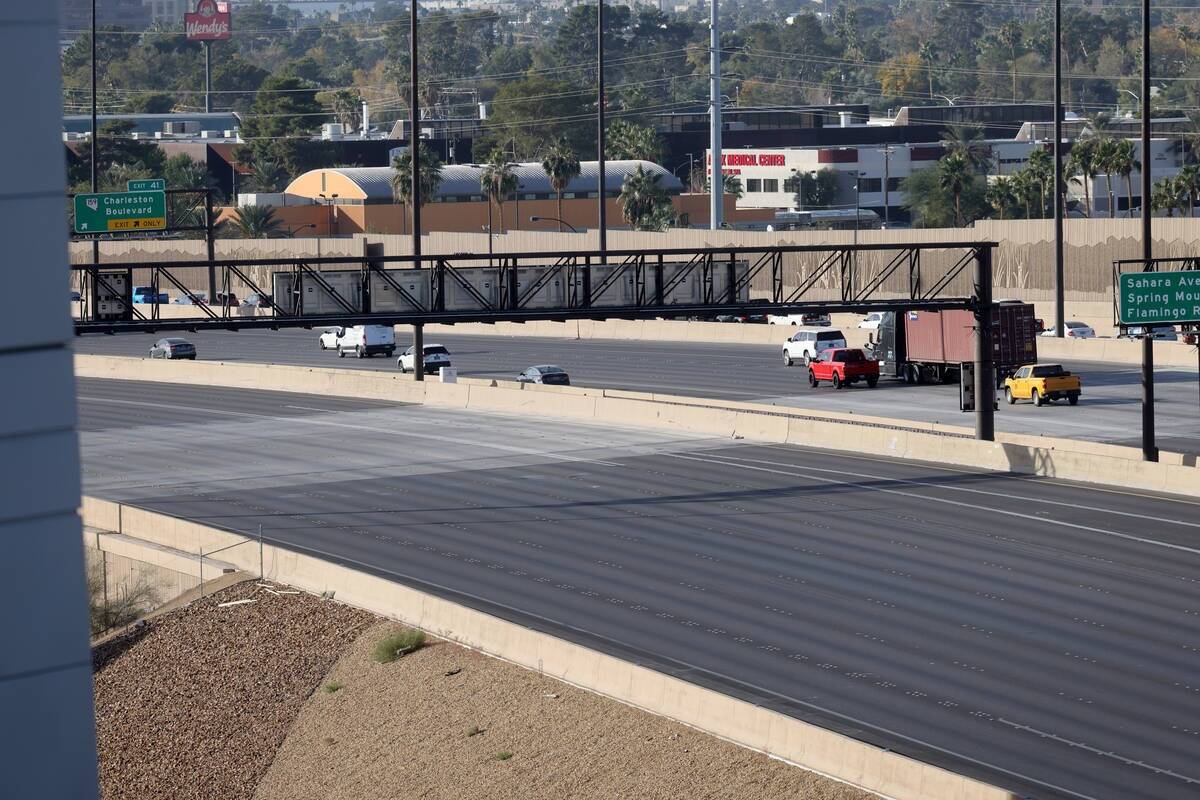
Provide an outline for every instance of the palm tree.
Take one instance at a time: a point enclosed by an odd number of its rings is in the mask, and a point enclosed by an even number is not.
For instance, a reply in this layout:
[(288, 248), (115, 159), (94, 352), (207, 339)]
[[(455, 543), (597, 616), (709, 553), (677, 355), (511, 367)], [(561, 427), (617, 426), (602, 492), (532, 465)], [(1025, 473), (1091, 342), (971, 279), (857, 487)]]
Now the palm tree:
[(1132, 217), (1132, 195), (1133, 191), (1132, 178), (1132, 172), (1141, 168), (1140, 162), (1136, 157), (1136, 148), (1133, 142), (1127, 139), (1123, 139), (1118, 141), (1111, 155), (1111, 164), (1108, 165), (1115, 174), (1124, 177), (1126, 186), (1127, 214)]
[[(723, 189), (723, 193), (732, 195), (737, 199), (741, 199), (744, 194), (744, 189), (740, 176), (730, 173), (723, 173), (722, 177)], [(706, 177), (704, 183), (704, 190), (706, 193), (711, 191), (711, 179)]]
[[(442, 163), (438, 154), (429, 147), (419, 149), (420, 172), (419, 187), (421, 207), (425, 206), (435, 196), (442, 179)], [(410, 148), (395, 157), (392, 164), (393, 170), (390, 180), (394, 197), (398, 202), (408, 205), (412, 199), (412, 158)]]
[(934, 96), (933, 73), (933, 60), (936, 54), (935, 47), (931, 41), (926, 41), (920, 45), (919, 52), (920, 59), (925, 63), (927, 72), (929, 98), (932, 100)]
[(1187, 204), (1187, 216), (1194, 217), (1194, 209), (1197, 197), (1200, 193), (1200, 167), (1196, 164), (1186, 164), (1180, 171), (1176, 177), (1176, 181), (1182, 197), (1186, 198)]
[(1045, 149), (1040, 147), (1030, 153), (1026, 169), (1030, 171), (1030, 179), (1038, 186), (1040, 203), (1038, 217), (1043, 219), (1046, 214), (1046, 199), (1047, 185), (1052, 183), (1054, 170), (1052, 155)]
[(991, 165), (992, 159), (991, 147), (985, 142), (982, 129), (977, 125), (955, 125), (950, 127), (942, 134), (941, 143), (947, 154), (959, 154), (964, 158), (970, 170), (977, 173), (984, 172)]
[(581, 174), (581, 165), (578, 158), (570, 147), (565, 137), (561, 137), (552, 144), (542, 161), (542, 167), (550, 183), (556, 194), (559, 232), (563, 231), (563, 222), (562, 203), (563, 193), (572, 180)]
[(647, 172), (640, 163), (634, 171), (624, 179), (618, 200), (624, 220), (635, 230), (648, 231), (662, 230), (670, 223), (671, 211), (671, 203), (664, 189), (660, 185), (661, 173)]
[(1078, 181), (1082, 186), (1085, 196), (1085, 207), (1088, 218), (1092, 216), (1091, 184), (1097, 173), (1097, 141), (1092, 138), (1085, 138), (1077, 141), (1072, 145), (1066, 165), (1066, 171), (1071, 177), (1080, 176)]
[(955, 211), (955, 226), (962, 226), (961, 201), (962, 194), (972, 180), (971, 170), (965, 157), (958, 153), (952, 153), (943, 157), (938, 163), (938, 183), (943, 190), (948, 191), (953, 195)]
[(1010, 20), (1000, 27), (998, 34), (998, 41), (1009, 49), (1012, 86), (1012, 100), (1015, 104), (1018, 100), (1016, 66), (1016, 49), (1022, 44), (1022, 30), (1019, 23), (1014, 20)]
[(1156, 210), (1165, 210), (1168, 217), (1174, 217), (1174, 211), (1183, 204), (1183, 188), (1177, 179), (1163, 178), (1153, 184), (1152, 195), (1152, 208)]
[(274, 238), (281, 235), (282, 223), (275, 216), (275, 211), (273, 207), (264, 205), (241, 205), (236, 208), (236, 216), (230, 223), (241, 238), (251, 239), (264, 238)]
[(1097, 146), (1097, 170), (1105, 174), (1110, 218), (1115, 218), (1116, 206), (1112, 182), (1112, 177), (1121, 165), (1121, 140), (1105, 138), (1100, 140)]
[(480, 179), (481, 189), (489, 198), (489, 203), (494, 202), (498, 205), (500, 230), (504, 232), (503, 201), (517, 189), (518, 181), (515, 171), (515, 165), (507, 160), (506, 153), (497, 147), (492, 152), (481, 173)]
[(1031, 202), (1036, 190), (1032, 174), (1028, 169), (1023, 169), (1014, 173), (1011, 178), (1012, 187), (1017, 198), (1024, 206), (1024, 218), (1028, 220), (1031, 216)]
[(1006, 211), (1018, 204), (1018, 195), (1014, 179), (1007, 177), (999, 176), (987, 188), (985, 198), (999, 214), (999, 219), (1004, 220)]

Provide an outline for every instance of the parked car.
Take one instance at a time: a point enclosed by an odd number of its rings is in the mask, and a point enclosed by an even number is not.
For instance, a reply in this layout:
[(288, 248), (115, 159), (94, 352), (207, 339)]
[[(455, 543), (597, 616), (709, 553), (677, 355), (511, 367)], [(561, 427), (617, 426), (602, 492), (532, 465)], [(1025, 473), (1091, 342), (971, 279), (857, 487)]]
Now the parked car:
[(1035, 406), (1042, 406), (1044, 402), (1066, 398), (1071, 405), (1077, 405), (1081, 393), (1082, 383), (1080, 378), (1057, 364), (1036, 364), (1019, 367), (1013, 376), (1007, 378), (1004, 383), (1005, 397), (1009, 404), (1013, 404), (1019, 399), (1030, 399)]
[(1171, 341), (1177, 341), (1179, 337), (1175, 327), (1171, 325), (1150, 325), (1146, 326), (1128, 326), (1116, 338), (1133, 340), (1143, 338), (1148, 335), (1152, 340)]
[(532, 366), (516, 377), (518, 381), (524, 383), (532, 383), (550, 385), (571, 385), (568, 373), (559, 366), (551, 365)]
[(167, 292), (155, 292), (154, 287), (150, 286), (139, 286), (134, 288), (132, 295), (132, 301), (136, 304), (165, 304), (169, 302), (169, 297)]
[(70, 291), (70, 298), (71, 302), (77, 302), (81, 301), (81, 296), (80, 292), (76, 291)]
[(883, 318), (883, 312), (870, 312), (862, 319), (858, 325), (858, 329), (869, 330), (878, 330)]
[[(438, 344), (423, 345), (423, 355), (424, 373), (429, 374), (438, 373), (442, 368), (451, 366), (450, 353), (445, 346)], [(399, 357), (397, 361), (397, 365), (402, 374), (411, 371), (415, 371), (415, 345), (407, 348)]]
[(217, 292), (211, 305), (224, 306), (238, 306), (239, 302), (235, 293), (231, 292)]
[(741, 313), (737, 314), (719, 314), (714, 316), (714, 321), (724, 323), (733, 323), (762, 324), (767, 322), (767, 315), (758, 313)]
[(178, 296), (172, 302), (175, 304), (187, 305), (188, 304), (207, 304), (208, 300), (206, 292), (197, 291)]
[(879, 362), (867, 357), (860, 348), (842, 348), (824, 350), (809, 366), (809, 385), (815, 388), (823, 381), (830, 381), (837, 390), (848, 384), (864, 381), (871, 388), (875, 388), (879, 379)]
[(321, 350), (330, 350), (338, 348), (338, 344), (346, 329), (339, 326), (325, 328), (321, 333), (319, 339), (319, 345)]
[[(1064, 337), (1084, 339), (1095, 338), (1096, 335), (1094, 329), (1081, 321), (1073, 320), (1067, 320), (1064, 325)], [(1054, 327), (1050, 327), (1039, 335), (1051, 337), (1055, 336), (1055, 331)]]
[(196, 360), (196, 350), (193, 344), (184, 339), (176, 337), (159, 339), (150, 349), (149, 358)]
[(390, 358), (396, 349), (394, 327), (385, 325), (362, 325), (343, 328), (335, 343), (339, 357), (344, 357), (349, 353), (361, 358), (382, 354)]
[(831, 325), (829, 314), (811, 312), (797, 314), (777, 315), (767, 315), (767, 324), (798, 326), (806, 326), (827, 327)]
[(242, 300), (242, 305), (263, 308), (269, 308), (272, 304), (272, 296), (268, 294), (252, 293)]
[(825, 327), (805, 329), (799, 331), (794, 334), (783, 344), (782, 355), (785, 366), (792, 366), (795, 361), (801, 361), (806, 365), (813, 361), (822, 352), (830, 349), (846, 347), (846, 341), (843, 333), (838, 329)]

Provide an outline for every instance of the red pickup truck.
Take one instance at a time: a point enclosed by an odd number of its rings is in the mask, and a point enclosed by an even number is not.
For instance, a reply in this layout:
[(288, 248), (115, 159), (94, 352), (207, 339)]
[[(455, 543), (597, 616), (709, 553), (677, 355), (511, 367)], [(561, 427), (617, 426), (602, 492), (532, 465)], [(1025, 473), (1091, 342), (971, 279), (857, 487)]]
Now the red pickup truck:
[(809, 382), (811, 387), (817, 387), (821, 381), (831, 381), (835, 389), (840, 389), (845, 385), (864, 380), (870, 388), (876, 387), (879, 377), (879, 365), (877, 361), (866, 357), (861, 349), (853, 348), (839, 348), (822, 351), (817, 358), (811, 362), (809, 370)]

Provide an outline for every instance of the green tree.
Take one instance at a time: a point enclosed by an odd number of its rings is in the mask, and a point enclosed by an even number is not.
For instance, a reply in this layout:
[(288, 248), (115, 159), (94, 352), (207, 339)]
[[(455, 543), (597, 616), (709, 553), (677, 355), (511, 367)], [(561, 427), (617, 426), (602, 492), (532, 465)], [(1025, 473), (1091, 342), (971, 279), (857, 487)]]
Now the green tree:
[(484, 166), (480, 176), (481, 189), (489, 199), (489, 203), (497, 203), (499, 214), (500, 231), (504, 232), (503, 202), (517, 189), (518, 181), (515, 171), (515, 165), (507, 160), (507, 154), (502, 150), (495, 148), (491, 153), (487, 162)]
[(1184, 188), (1177, 179), (1169, 178), (1162, 178), (1153, 184), (1151, 201), (1153, 210), (1166, 211), (1168, 217), (1173, 217), (1176, 210), (1182, 208), (1186, 202)]
[(1115, 194), (1112, 183), (1113, 174), (1118, 174), (1118, 170), (1121, 166), (1122, 156), (1120, 141), (1108, 137), (1098, 140), (1096, 158), (1098, 171), (1105, 174), (1110, 218), (1114, 218), (1116, 214)]
[(228, 222), (239, 238), (253, 239), (266, 238), (276, 238), (282, 234), (282, 223), (275, 215), (275, 210), (272, 206), (242, 205), (236, 208), (236, 217)]
[(964, 225), (961, 204), (962, 195), (972, 180), (972, 172), (966, 158), (961, 153), (951, 153), (939, 160), (937, 167), (939, 186), (945, 191), (949, 191), (953, 198), (955, 226), (960, 226)]
[(660, 231), (668, 227), (674, 217), (672, 204), (665, 190), (660, 186), (661, 172), (647, 172), (640, 163), (633, 172), (624, 178), (618, 200), (624, 220), (636, 231)]
[[(113, 120), (101, 124), (97, 129), (96, 150), (98, 173), (104, 173), (117, 165), (135, 177), (159, 177), (165, 160), (164, 152), (154, 144), (138, 141), (132, 138), (134, 123), (124, 120)], [(84, 147), (79, 150), (78, 160), (69, 171), (69, 180), (73, 185), (88, 181), (90, 177), (90, 148)]]
[(581, 174), (581, 165), (579, 159), (564, 138), (560, 138), (552, 144), (544, 156), (542, 162), (542, 167), (556, 195), (558, 224), (560, 233), (563, 228), (562, 197), (565, 190), (572, 180)]
[(1030, 154), (1025, 168), (1028, 172), (1032, 183), (1037, 186), (1039, 199), (1038, 218), (1044, 218), (1046, 214), (1047, 204), (1046, 200), (1048, 188), (1052, 185), (1053, 181), (1054, 168), (1053, 159), (1049, 151), (1042, 147), (1036, 147)]
[(986, 173), (992, 162), (992, 147), (985, 142), (982, 128), (977, 125), (955, 125), (950, 127), (942, 134), (941, 141), (946, 154), (953, 154), (961, 156), (969, 170), (976, 173)]
[(169, 113), (173, 110), (176, 103), (175, 99), (171, 94), (158, 92), (147, 92), (134, 95), (124, 102), (123, 111), (130, 113), (149, 114)]
[(550, 142), (563, 136), (576, 152), (589, 152), (595, 145), (594, 131), (595, 123), (594, 91), (583, 89), (569, 82), (542, 76), (536, 76), (506, 82), (493, 98), (491, 114), (484, 124), (484, 134), (476, 144), (482, 152), (512, 143), (515, 158), (532, 158)]
[[(723, 171), (722, 176), (723, 193), (732, 195), (739, 200), (744, 196), (744, 188), (740, 176)], [(711, 191), (711, 179), (706, 177), (704, 183), (704, 192), (707, 193)]]
[(1012, 188), (1019, 202), (1023, 207), (1025, 220), (1031, 218), (1031, 210), (1033, 201), (1037, 198), (1039, 190), (1038, 186), (1031, 173), (1027, 168), (1018, 171), (1011, 176)]
[(1132, 172), (1141, 168), (1140, 162), (1136, 157), (1136, 148), (1133, 142), (1127, 139), (1120, 139), (1110, 154), (1109, 162), (1106, 167), (1111, 169), (1113, 173), (1124, 178), (1126, 187), (1127, 211), (1128, 215), (1132, 216), (1132, 199), (1133, 195)]
[(836, 170), (826, 167), (814, 173), (806, 173), (796, 170), (787, 182), (786, 191), (792, 191), (797, 209), (821, 209), (831, 207), (837, 195), (838, 176)]
[(910, 210), (916, 227), (950, 227), (956, 225), (956, 219), (971, 221), (988, 213), (989, 206), (985, 198), (984, 178), (972, 174), (966, 169), (966, 179), (957, 198), (947, 187), (943, 180), (940, 165), (917, 170), (900, 184), (906, 196), (904, 206)]
[(1019, 198), (1012, 178), (1001, 176), (994, 179), (987, 187), (985, 197), (1000, 219), (1003, 220), (1010, 216), (1019, 204)]
[(1071, 180), (1077, 179), (1084, 189), (1086, 214), (1090, 219), (1092, 215), (1092, 203), (1090, 189), (1092, 183), (1098, 172), (1098, 156), (1097, 140), (1093, 138), (1084, 138), (1073, 143), (1064, 169)]
[(618, 119), (608, 126), (605, 137), (607, 157), (613, 160), (642, 160), (659, 163), (663, 157), (661, 137), (653, 128), (634, 124)]
[[(442, 163), (437, 153), (429, 146), (419, 148), (420, 173), (419, 182), (420, 199), (422, 207), (433, 199), (442, 181)], [(390, 180), (394, 197), (405, 206), (410, 205), (412, 200), (412, 160), (411, 149), (406, 148), (403, 152), (396, 156), (392, 163), (393, 171)]]
[(1175, 179), (1177, 190), (1180, 196), (1186, 200), (1187, 217), (1193, 217), (1197, 199), (1200, 195), (1200, 166), (1194, 163), (1183, 166)]
[(246, 141), (255, 161), (266, 159), (281, 162), (293, 177), (307, 170), (329, 164), (329, 152), (323, 143), (312, 140), (311, 133), (329, 113), (316, 99), (316, 90), (300, 78), (290, 75), (273, 74), (265, 80), (241, 126), (241, 137)]

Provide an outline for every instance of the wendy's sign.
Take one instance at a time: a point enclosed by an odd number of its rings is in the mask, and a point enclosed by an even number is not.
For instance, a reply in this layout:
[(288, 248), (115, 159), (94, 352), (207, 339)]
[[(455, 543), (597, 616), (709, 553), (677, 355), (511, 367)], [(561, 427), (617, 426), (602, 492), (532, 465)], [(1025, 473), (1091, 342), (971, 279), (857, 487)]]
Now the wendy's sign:
[(231, 16), (228, 3), (214, 0), (198, 0), (195, 12), (185, 12), (185, 24), (186, 38), (190, 41), (208, 41), (229, 39), (231, 34)]

